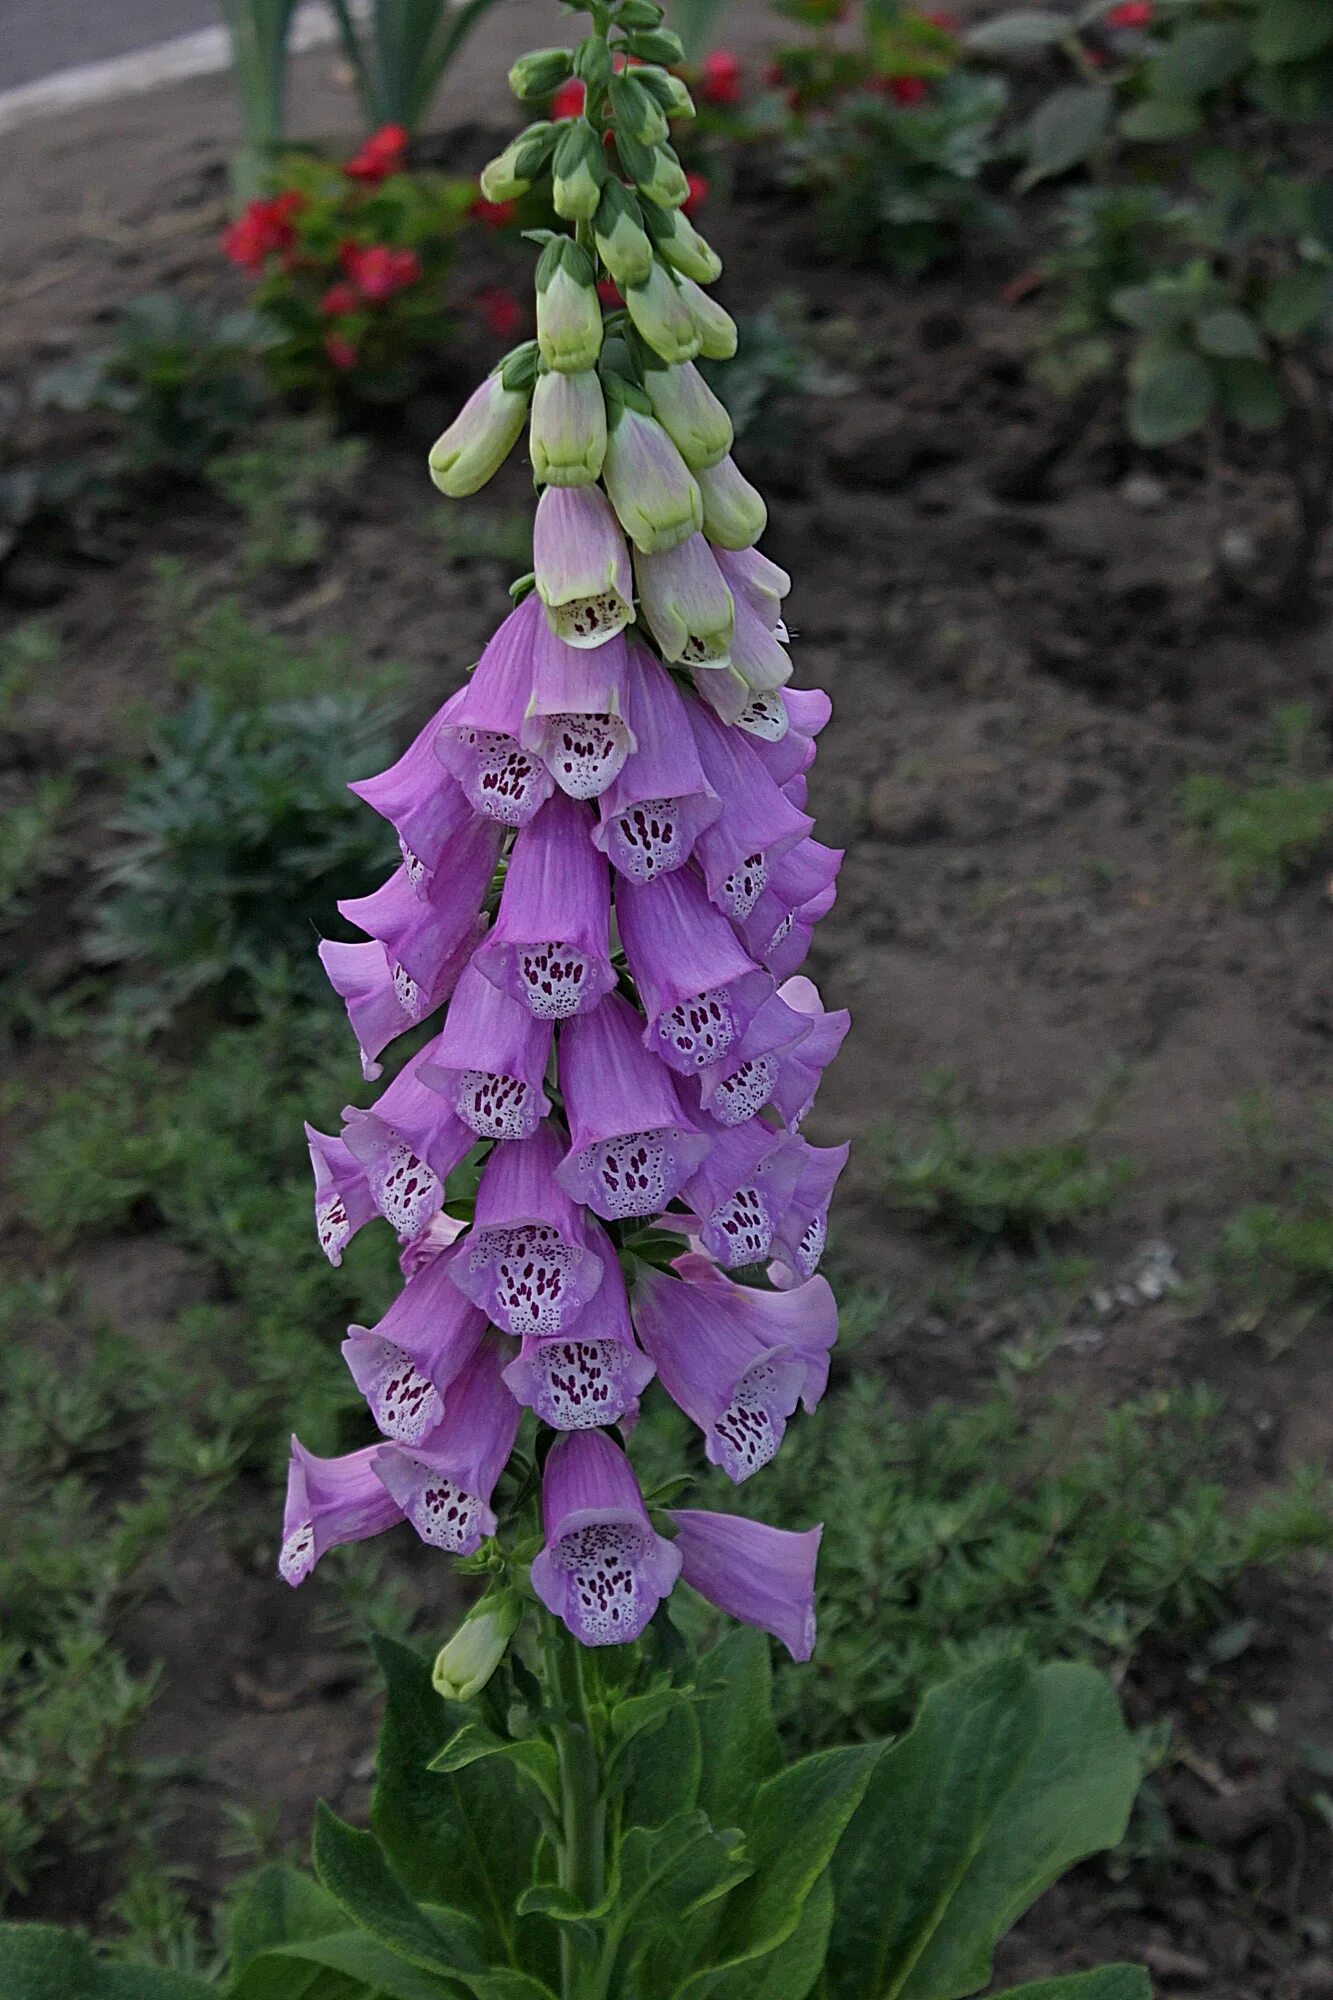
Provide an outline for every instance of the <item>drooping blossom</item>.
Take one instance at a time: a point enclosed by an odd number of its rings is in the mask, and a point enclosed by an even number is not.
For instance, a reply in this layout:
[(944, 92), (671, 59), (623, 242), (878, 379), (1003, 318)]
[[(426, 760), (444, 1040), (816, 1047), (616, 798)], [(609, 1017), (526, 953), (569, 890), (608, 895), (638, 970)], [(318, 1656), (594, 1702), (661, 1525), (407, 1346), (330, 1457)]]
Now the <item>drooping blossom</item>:
[(572, 1432), (558, 1439), (546, 1461), (542, 1497), (545, 1546), (532, 1565), (532, 1584), (542, 1602), (587, 1646), (625, 1643), (638, 1637), (680, 1573), (682, 1556), (673, 1544), (654, 1530), (632, 1469), (620, 1449), (601, 1431)]

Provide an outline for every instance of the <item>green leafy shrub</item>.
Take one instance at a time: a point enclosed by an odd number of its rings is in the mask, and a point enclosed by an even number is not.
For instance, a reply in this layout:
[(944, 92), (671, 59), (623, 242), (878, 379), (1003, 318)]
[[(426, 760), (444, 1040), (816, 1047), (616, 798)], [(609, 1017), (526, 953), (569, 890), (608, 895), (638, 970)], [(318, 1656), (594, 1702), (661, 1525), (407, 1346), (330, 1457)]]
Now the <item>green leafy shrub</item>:
[(241, 555), (242, 571), (252, 576), (269, 569), (293, 569), (316, 563), (324, 552), (327, 539), (327, 514), (330, 503), (347, 494), (364, 468), (367, 450), (364, 439), (334, 437), (322, 418), (306, 417), (268, 426), (262, 440), (213, 458), (208, 467), (209, 482), (242, 514), (245, 526)]
[(1259, 775), (1248, 785), (1203, 772), (1190, 775), (1182, 788), (1181, 805), (1186, 823), (1215, 854), (1218, 877), (1223, 886), (1234, 893), (1261, 891), (1272, 895), (1309, 868), (1333, 839), (1333, 776), (1327, 773), (1311, 710), (1299, 703), (1279, 710), (1273, 720), (1270, 743), (1259, 761)]
[(1073, 1226), (1108, 1208), (1133, 1175), (1126, 1160), (1095, 1161), (1084, 1138), (1076, 1136), (1048, 1143), (985, 1148), (978, 1144), (954, 1115), (937, 1116), (924, 1140), (891, 1128), (881, 1138), (881, 1189), (890, 1207), (913, 1214), (964, 1239), (992, 1242), (1002, 1239), (1029, 1245), (1039, 1242), (1052, 1230)]

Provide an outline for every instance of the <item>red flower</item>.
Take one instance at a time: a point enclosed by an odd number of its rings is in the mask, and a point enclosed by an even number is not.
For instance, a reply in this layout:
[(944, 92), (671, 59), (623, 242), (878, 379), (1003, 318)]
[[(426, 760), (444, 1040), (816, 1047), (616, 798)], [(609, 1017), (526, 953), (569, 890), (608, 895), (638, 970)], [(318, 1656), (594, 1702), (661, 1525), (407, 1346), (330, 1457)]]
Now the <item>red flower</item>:
[(955, 37), (961, 35), (961, 23), (952, 13), (941, 10), (933, 10), (922, 13), (921, 17), (925, 22), (947, 35)]
[(361, 305), (361, 299), (355, 287), (347, 281), (337, 281), (326, 290), (319, 303), (319, 312), (326, 317), (339, 317), (355, 313)]
[(1112, 7), (1104, 18), (1105, 26), (1114, 29), (1145, 29), (1152, 24), (1155, 10), (1151, 0), (1122, 0), (1122, 4)]
[(688, 172), (686, 176), (689, 189), (688, 197), (682, 205), (682, 213), (688, 218), (692, 218), (708, 197), (710, 184), (706, 178), (694, 172)]
[(370, 136), (344, 168), (344, 173), (350, 178), (373, 184), (402, 169), (408, 140), (406, 128), (398, 124), (388, 124)]
[(585, 106), (586, 93), (583, 83), (575, 78), (570, 78), (556, 90), (551, 99), (549, 110), (551, 120), (581, 116)]
[(728, 105), (740, 102), (742, 95), (742, 67), (737, 57), (729, 50), (717, 50), (706, 56), (699, 68), (699, 92), (704, 101), (716, 105)]
[(332, 332), (325, 336), (324, 347), (327, 357), (334, 368), (340, 372), (346, 372), (355, 367), (358, 359), (358, 351), (354, 344), (341, 335)]
[(613, 309), (623, 307), (624, 301), (622, 294), (614, 281), (609, 278), (604, 278), (598, 282), (597, 287), (598, 296), (602, 303)]
[(238, 219), (223, 230), (220, 240), (223, 252), (230, 261), (251, 272), (260, 272), (267, 257), (290, 249), (296, 240), (292, 220), (306, 205), (306, 196), (299, 191), (291, 190), (271, 199), (251, 201)]
[(523, 308), (518, 299), (504, 287), (492, 286), (476, 294), (475, 305), (482, 315), (490, 332), (500, 339), (511, 339), (523, 324)]
[(480, 195), (471, 203), (468, 214), (489, 229), (498, 230), (508, 226), (515, 216), (517, 205), (515, 201), (490, 202)]
[(922, 77), (910, 75), (896, 75), (877, 79), (877, 87), (895, 103), (902, 107), (912, 107), (920, 104), (927, 97), (927, 84)]
[(381, 244), (364, 246), (348, 241), (341, 246), (340, 257), (343, 268), (363, 299), (379, 304), (417, 281), (421, 275), (421, 260), (415, 250), (394, 248)]

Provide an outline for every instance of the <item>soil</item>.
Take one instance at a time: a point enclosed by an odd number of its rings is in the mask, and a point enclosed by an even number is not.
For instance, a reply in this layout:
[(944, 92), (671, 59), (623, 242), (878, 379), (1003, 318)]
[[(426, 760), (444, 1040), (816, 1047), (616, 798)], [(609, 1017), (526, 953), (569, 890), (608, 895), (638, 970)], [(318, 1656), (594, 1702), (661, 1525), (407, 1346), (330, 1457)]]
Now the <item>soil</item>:
[[(1032, 379), (1029, 350), (1041, 305), (1005, 303), (1024, 249), (978, 258), (914, 287), (821, 262), (808, 219), (766, 189), (745, 187), (710, 229), (729, 262), (720, 295), (740, 312), (794, 294), (856, 386), (796, 402), (751, 469), (771, 495), (770, 554), (793, 570), (797, 676), (835, 699), (810, 791), (822, 838), (847, 849), (838, 905), (819, 932), (809, 970), (856, 1024), (809, 1128), (817, 1142), (854, 1137), (836, 1241), (841, 1273), (886, 1287), (893, 1305), (867, 1355), (896, 1405), (913, 1409), (980, 1390), (1006, 1344), (1032, 1336), (1050, 1309), (1003, 1254), (974, 1269), (885, 1209), (873, 1133), (887, 1122), (921, 1123), (925, 1075), (955, 1070), (984, 1143), (1040, 1141), (1096, 1120), (1095, 1152), (1132, 1160), (1135, 1179), (1110, 1214), (1067, 1243), (1089, 1262), (1088, 1289), (1063, 1296), (1040, 1386), (1075, 1389), (1091, 1410), (1172, 1382), (1216, 1384), (1244, 1441), (1234, 1471), (1238, 1493), (1330, 1452), (1333, 1360), (1320, 1325), (1275, 1352), (1209, 1278), (1223, 1225), (1261, 1186), (1236, 1133), (1236, 1107), (1259, 1093), (1302, 1148), (1333, 1085), (1329, 893), (1314, 873), (1262, 905), (1224, 896), (1209, 857), (1182, 836), (1177, 794), (1188, 772), (1241, 773), (1275, 705), (1305, 701), (1328, 731), (1328, 625), (1288, 630), (1229, 590), (1216, 553), (1222, 536), (1263, 556), (1284, 533), (1281, 484), (1262, 450), (1227, 474), (1190, 449), (1140, 458), (1106, 407), (1061, 451), (1062, 410)], [(1304, 1746), (1333, 1743), (1328, 1578), (1251, 1586), (1256, 1644), (1201, 1685), (1162, 1660), (1126, 1691), (1137, 1720), (1171, 1714), (1186, 1752), (1164, 1787), (1180, 1840), (1172, 1866), (1143, 1867), (1122, 1885), (1089, 1868), (1047, 1896), (1003, 1950), (1007, 1981), (1118, 1958), (1147, 1958), (1161, 1993), (1266, 2000), (1333, 1993), (1327, 1924), (1328, 1830), (1305, 1807)], [(275, 1592), (266, 1575), (267, 1504), (206, 1532), (136, 1618), (135, 1654), (164, 1662), (164, 1692), (144, 1733), (145, 1754), (192, 1761), (173, 1853), (215, 1887), (217, 1802), (237, 1796), (278, 1806), (283, 1836), (300, 1837), (317, 1795), (354, 1815), (363, 1796), (375, 1717), (319, 1628), (311, 1593)], [(0, 138), (0, 164), (32, 197), (8, 206), (0, 242), (0, 376), (19, 377), (94, 342), (117, 301), (165, 284), (217, 301), (238, 295), (213, 246), (231, 126), (225, 86), (204, 81)], [(373, 436), (371, 462), (319, 574), (255, 587), (255, 607), (291, 636), (340, 631), (364, 657), (408, 660), (423, 717), (455, 683), (506, 606), (506, 572), (442, 560), (421, 453), (452, 407), (447, 383)], [(174, 554), (203, 579), (226, 576), (217, 503), (180, 494), (95, 565), (52, 549), (20, 554), (0, 577), (6, 623), (40, 605), (61, 631), (67, 665), (50, 704), (47, 761), (87, 769), (132, 746), (127, 703), (167, 699), (161, 664), (137, 616), (155, 559)], [(167, 1316), (192, 1282), (171, 1248), (150, 1238), (90, 1250), (81, 1267), (88, 1295), (112, 1317)], [(507, 128), (495, 78), (550, 11), (522, 0), (468, 53), (453, 96), (479, 124), (446, 139), (450, 155), (475, 162)], [(1097, 1304), (1153, 1242), (1166, 1243), (1186, 1289), (1133, 1307)], [(295, 129), (350, 129), (347, 98), (322, 57), (302, 65)], [(41, 923), (27, 940), (37, 985), (55, 991), (78, 967)], [(491, 352), (478, 328), (450, 361), (461, 384)], [(514, 467), (477, 506), (522, 506), (526, 481)], [(766, 10), (735, 7), (741, 49), (757, 47)], [(0, 1245), (19, 1258), (32, 1249), (12, 1223)], [(115, 173), (88, 174), (114, 138)]]

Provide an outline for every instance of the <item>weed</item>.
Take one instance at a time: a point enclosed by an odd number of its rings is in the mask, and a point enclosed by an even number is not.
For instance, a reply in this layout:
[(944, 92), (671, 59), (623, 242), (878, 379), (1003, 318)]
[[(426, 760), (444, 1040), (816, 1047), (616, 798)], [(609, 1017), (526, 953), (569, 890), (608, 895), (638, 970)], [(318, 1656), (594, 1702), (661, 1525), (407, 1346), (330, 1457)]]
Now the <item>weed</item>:
[(965, 1240), (1008, 1241), (1037, 1247), (1049, 1231), (1073, 1226), (1108, 1208), (1133, 1175), (1127, 1160), (1094, 1161), (1085, 1138), (1077, 1135), (1042, 1144), (984, 1148), (966, 1131), (957, 1115), (937, 1115), (924, 1141), (893, 1127), (881, 1134), (883, 1191), (890, 1207), (911, 1213)]
[(1307, 1176), (1298, 1181), (1282, 1204), (1257, 1204), (1241, 1210), (1225, 1228), (1219, 1261), (1223, 1275), (1238, 1283), (1262, 1314), (1286, 1309), (1305, 1319), (1333, 1302), (1333, 1191), (1326, 1177)]
[(1298, 704), (1280, 708), (1273, 717), (1269, 742), (1257, 760), (1260, 774), (1250, 784), (1239, 784), (1215, 775), (1195, 773), (1184, 782), (1181, 804), (1187, 825), (1213, 848), (1219, 882), (1232, 893), (1261, 890), (1272, 895), (1309, 868), (1333, 838), (1333, 778), (1326, 771), (1314, 718), (1308, 707)]
[(318, 562), (327, 543), (329, 505), (345, 497), (364, 468), (367, 450), (364, 439), (335, 437), (322, 416), (297, 418), (268, 428), (263, 443), (231, 451), (212, 460), (207, 470), (210, 482), (244, 517), (241, 568), (250, 577), (269, 569), (295, 569)]
[(0, 639), (0, 725), (12, 726), (20, 709), (42, 676), (57, 667), (60, 656), (60, 644), (54, 629), (46, 621), (32, 620), (15, 628)]
[(0, 931), (12, 927), (25, 913), (31, 893), (42, 877), (55, 871), (62, 865), (57, 834), (74, 790), (69, 777), (48, 775), (39, 779), (30, 796), (0, 810)]

